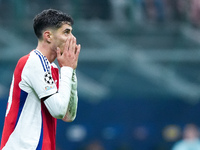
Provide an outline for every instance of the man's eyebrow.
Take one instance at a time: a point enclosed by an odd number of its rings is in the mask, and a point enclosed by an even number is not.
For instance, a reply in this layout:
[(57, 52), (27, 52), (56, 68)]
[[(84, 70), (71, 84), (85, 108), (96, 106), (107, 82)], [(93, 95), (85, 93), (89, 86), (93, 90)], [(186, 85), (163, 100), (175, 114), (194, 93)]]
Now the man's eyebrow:
[(72, 31), (72, 28), (67, 28), (63, 31), (66, 32)]

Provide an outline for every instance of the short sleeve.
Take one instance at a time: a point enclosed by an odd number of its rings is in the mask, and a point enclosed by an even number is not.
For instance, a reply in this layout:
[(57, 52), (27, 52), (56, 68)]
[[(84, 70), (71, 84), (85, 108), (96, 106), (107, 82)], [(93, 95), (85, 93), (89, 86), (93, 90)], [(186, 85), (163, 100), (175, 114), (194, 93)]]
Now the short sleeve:
[[(21, 78), (22, 78), (20, 85), (25, 91), (29, 92), (30, 89), (34, 90), (40, 99), (47, 96), (51, 95), (57, 92), (57, 88), (52, 76), (50, 64), (46, 58), (42, 55), (36, 55), (32, 54), (27, 61), (27, 62), (23, 69)], [(27, 87), (27, 91), (26, 89)]]

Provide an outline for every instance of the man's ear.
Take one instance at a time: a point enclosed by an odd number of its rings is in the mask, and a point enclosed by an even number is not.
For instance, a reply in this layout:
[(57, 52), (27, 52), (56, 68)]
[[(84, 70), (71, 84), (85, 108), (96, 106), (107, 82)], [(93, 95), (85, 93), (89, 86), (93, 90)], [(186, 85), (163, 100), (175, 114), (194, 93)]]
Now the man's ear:
[(51, 31), (47, 30), (43, 32), (43, 38), (47, 43), (51, 43), (52, 39), (52, 35)]

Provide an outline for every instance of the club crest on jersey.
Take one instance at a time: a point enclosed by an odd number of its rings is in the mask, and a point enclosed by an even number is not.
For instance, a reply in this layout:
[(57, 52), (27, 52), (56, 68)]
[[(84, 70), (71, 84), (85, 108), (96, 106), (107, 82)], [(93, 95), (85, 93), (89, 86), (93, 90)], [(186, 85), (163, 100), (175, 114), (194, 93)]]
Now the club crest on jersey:
[(53, 78), (50, 72), (48, 71), (46, 72), (45, 73), (44, 78), (45, 82), (49, 84), (53, 84), (54, 82)]

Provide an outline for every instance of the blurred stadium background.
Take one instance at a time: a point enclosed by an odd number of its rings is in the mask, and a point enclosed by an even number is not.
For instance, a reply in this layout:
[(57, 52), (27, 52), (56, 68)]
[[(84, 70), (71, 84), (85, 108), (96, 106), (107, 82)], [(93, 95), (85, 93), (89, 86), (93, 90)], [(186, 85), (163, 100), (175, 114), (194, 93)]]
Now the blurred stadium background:
[(79, 103), (77, 119), (71, 123), (64, 123), (58, 120), (57, 137), (57, 150), (170, 150), (173, 144), (181, 138), (182, 129), (185, 124), (192, 123), (200, 126), (200, 71), (199, 67), (200, 61), (200, 2), (197, 0), (83, 0), (20, 0), (16, 1), (12, 0), (0, 0), (0, 70), (1, 74), (0, 81), (0, 138), (2, 131), (10, 84), (13, 72), (18, 59), (29, 52), (36, 47), (37, 41), (32, 28), (32, 20), (35, 15), (44, 9), (50, 8), (59, 9), (70, 14), (74, 18), (75, 22), (73, 32), (79, 42), (82, 46), (77, 73), (78, 77)]

